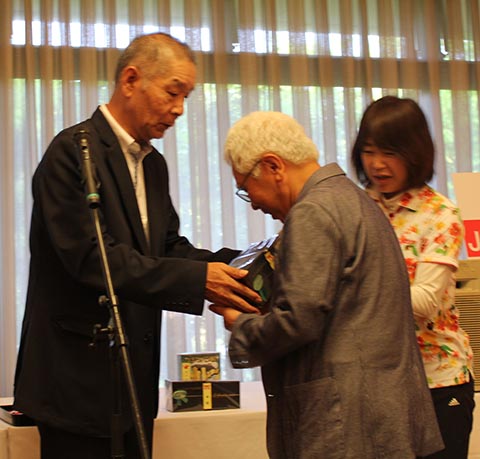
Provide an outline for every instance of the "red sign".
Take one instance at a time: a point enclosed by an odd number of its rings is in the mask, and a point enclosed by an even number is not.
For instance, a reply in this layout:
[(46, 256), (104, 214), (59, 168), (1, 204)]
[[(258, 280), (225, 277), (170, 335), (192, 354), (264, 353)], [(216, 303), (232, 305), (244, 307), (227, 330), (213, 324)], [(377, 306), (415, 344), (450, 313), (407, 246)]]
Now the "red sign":
[(469, 257), (480, 257), (480, 220), (464, 220), (465, 232), (465, 241), (467, 252)]

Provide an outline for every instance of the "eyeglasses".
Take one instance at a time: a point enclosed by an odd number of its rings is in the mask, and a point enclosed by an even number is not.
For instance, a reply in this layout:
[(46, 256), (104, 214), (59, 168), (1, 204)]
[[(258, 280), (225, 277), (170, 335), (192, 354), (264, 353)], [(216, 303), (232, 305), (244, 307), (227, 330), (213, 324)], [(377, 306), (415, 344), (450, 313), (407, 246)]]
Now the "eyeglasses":
[(247, 181), (259, 163), (261, 162), (262, 158), (260, 158), (260, 159), (256, 161), (254, 165), (251, 169), (245, 176), (243, 180), (241, 185), (238, 188), (235, 193), (239, 198), (246, 202), (251, 202), (251, 199), (246, 189), (244, 188)]

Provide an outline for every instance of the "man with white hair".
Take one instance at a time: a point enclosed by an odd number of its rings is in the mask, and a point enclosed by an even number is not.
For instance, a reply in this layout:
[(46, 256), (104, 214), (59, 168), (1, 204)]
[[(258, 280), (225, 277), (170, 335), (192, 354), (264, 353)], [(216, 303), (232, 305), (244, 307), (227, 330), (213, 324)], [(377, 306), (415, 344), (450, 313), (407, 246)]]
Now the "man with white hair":
[(230, 129), (225, 144), (225, 158), (231, 166), (238, 188), (237, 194), (250, 203), (253, 209), (259, 209), (284, 223), (277, 248), (273, 289), (268, 312), (262, 315), (242, 312), (234, 308), (210, 307), (215, 312), (223, 315), (226, 327), (232, 331), (228, 354), (235, 368), (261, 367), (267, 402), (267, 444), (270, 458), (412, 459), (440, 450), (443, 446), (416, 341), (410, 301), (408, 276), (398, 242), (389, 222), (368, 196), (348, 178), (337, 163), (319, 167), (317, 148), (295, 119), (278, 112), (255, 112), (243, 118)]

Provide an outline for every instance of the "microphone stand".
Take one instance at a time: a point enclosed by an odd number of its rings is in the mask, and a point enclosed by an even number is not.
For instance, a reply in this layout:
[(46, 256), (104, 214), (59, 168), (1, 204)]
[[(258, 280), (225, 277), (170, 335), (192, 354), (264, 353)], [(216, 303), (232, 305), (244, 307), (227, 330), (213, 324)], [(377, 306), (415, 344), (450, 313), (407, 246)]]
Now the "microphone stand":
[(86, 194), (86, 199), (91, 212), (93, 221), (95, 226), (102, 269), (107, 295), (99, 297), (99, 303), (107, 305), (110, 313), (110, 321), (107, 328), (103, 328), (99, 325), (95, 325), (93, 347), (98, 333), (108, 334), (110, 341), (110, 357), (112, 364), (114, 386), (113, 390), (114, 398), (114, 407), (112, 415), (112, 458), (117, 459), (124, 458), (123, 437), (120, 420), (121, 420), (120, 385), (121, 376), (120, 371), (120, 362), (122, 368), (128, 391), (140, 452), (140, 459), (151, 459), (139, 405), (128, 348), (128, 342), (120, 315), (118, 299), (115, 293), (112, 280), (99, 217), (98, 208), (100, 204), (100, 199), (94, 177), (88, 139), (88, 131), (80, 130), (75, 135), (81, 152), (82, 168), (85, 180)]

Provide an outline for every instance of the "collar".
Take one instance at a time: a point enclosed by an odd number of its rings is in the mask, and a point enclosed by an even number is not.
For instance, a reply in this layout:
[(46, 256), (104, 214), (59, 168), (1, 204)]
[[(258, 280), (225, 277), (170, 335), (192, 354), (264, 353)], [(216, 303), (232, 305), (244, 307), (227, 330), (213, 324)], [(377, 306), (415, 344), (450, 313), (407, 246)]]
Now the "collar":
[(337, 163), (329, 163), (328, 165), (322, 166), (312, 174), (309, 178), (305, 183), (297, 199), (297, 201), (302, 198), (307, 194), (310, 189), (320, 182), (336, 176), (345, 176), (345, 173)]
[(419, 210), (424, 200), (425, 193), (430, 193), (433, 191), (427, 184), (419, 188), (412, 188), (387, 199), (379, 192), (367, 186), (366, 190), (367, 194), (377, 202), (390, 211), (402, 207), (411, 211), (416, 212)]
[(151, 152), (153, 148), (151, 144), (141, 145), (119, 124), (108, 109), (106, 104), (102, 104), (99, 108), (117, 137), (122, 150), (125, 153), (129, 153), (136, 156), (140, 159), (142, 159)]

